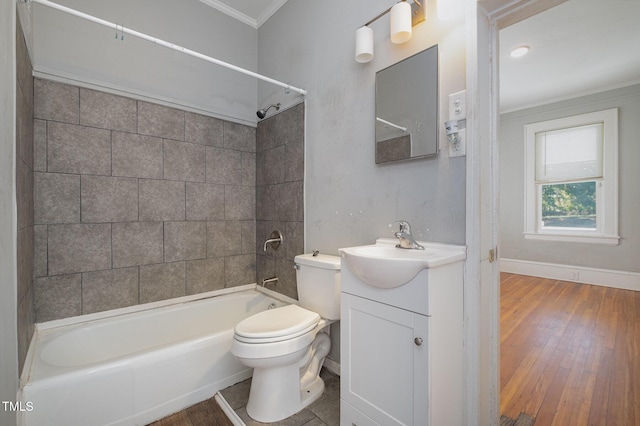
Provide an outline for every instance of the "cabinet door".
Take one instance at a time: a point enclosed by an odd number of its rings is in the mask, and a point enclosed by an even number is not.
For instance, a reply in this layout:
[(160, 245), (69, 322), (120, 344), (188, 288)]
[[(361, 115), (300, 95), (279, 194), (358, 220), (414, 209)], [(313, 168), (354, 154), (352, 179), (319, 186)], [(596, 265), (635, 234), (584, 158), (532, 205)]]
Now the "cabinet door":
[(348, 294), (342, 293), (341, 330), (341, 397), (352, 406), (381, 425), (429, 425), (428, 339), (428, 317), (380, 303)]

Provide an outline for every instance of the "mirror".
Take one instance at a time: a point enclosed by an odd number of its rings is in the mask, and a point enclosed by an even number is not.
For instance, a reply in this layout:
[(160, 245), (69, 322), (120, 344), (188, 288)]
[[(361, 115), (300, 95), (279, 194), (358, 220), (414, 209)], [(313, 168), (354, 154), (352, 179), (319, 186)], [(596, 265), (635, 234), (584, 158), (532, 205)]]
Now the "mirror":
[(376, 156), (375, 160), (377, 164), (437, 155), (438, 151), (438, 46), (436, 45), (376, 73), (376, 92), (375, 96), (376, 106), (375, 128), (376, 142)]

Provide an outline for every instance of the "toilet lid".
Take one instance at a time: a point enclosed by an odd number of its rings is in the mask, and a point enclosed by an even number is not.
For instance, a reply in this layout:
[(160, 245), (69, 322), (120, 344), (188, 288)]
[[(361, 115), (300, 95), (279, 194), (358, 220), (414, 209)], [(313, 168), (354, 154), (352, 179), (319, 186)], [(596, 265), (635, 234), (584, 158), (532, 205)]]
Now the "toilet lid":
[(304, 333), (314, 328), (320, 319), (320, 315), (294, 304), (282, 307), (268, 310), (255, 314), (250, 317), (243, 320), (235, 327), (235, 335), (245, 342), (248, 339), (264, 342), (281, 340), (284, 338), (292, 338)]

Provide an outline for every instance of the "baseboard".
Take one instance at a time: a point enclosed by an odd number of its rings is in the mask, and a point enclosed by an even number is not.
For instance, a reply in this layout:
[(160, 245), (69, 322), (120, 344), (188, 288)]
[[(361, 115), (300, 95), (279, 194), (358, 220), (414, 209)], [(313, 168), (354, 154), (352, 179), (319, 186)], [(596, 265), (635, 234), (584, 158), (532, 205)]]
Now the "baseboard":
[(640, 291), (640, 273), (612, 270), (599, 269), (568, 265), (555, 264), (540, 262), (500, 258), (500, 271), (517, 274), (582, 283), (636, 291)]
[(340, 364), (333, 360), (333, 359), (326, 357), (323, 364), (323, 367), (334, 374), (340, 376)]

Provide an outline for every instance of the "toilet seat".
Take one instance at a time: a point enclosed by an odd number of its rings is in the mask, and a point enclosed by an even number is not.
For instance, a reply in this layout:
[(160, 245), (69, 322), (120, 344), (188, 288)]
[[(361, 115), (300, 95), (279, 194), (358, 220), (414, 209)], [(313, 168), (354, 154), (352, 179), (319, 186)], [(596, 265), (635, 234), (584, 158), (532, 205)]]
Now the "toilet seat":
[(305, 334), (309, 332), (315, 328), (320, 320), (320, 315), (294, 304), (282, 307), (264, 311), (253, 315), (240, 322), (235, 328), (235, 339), (242, 342), (249, 343), (269, 343), (278, 342), (295, 338)]

